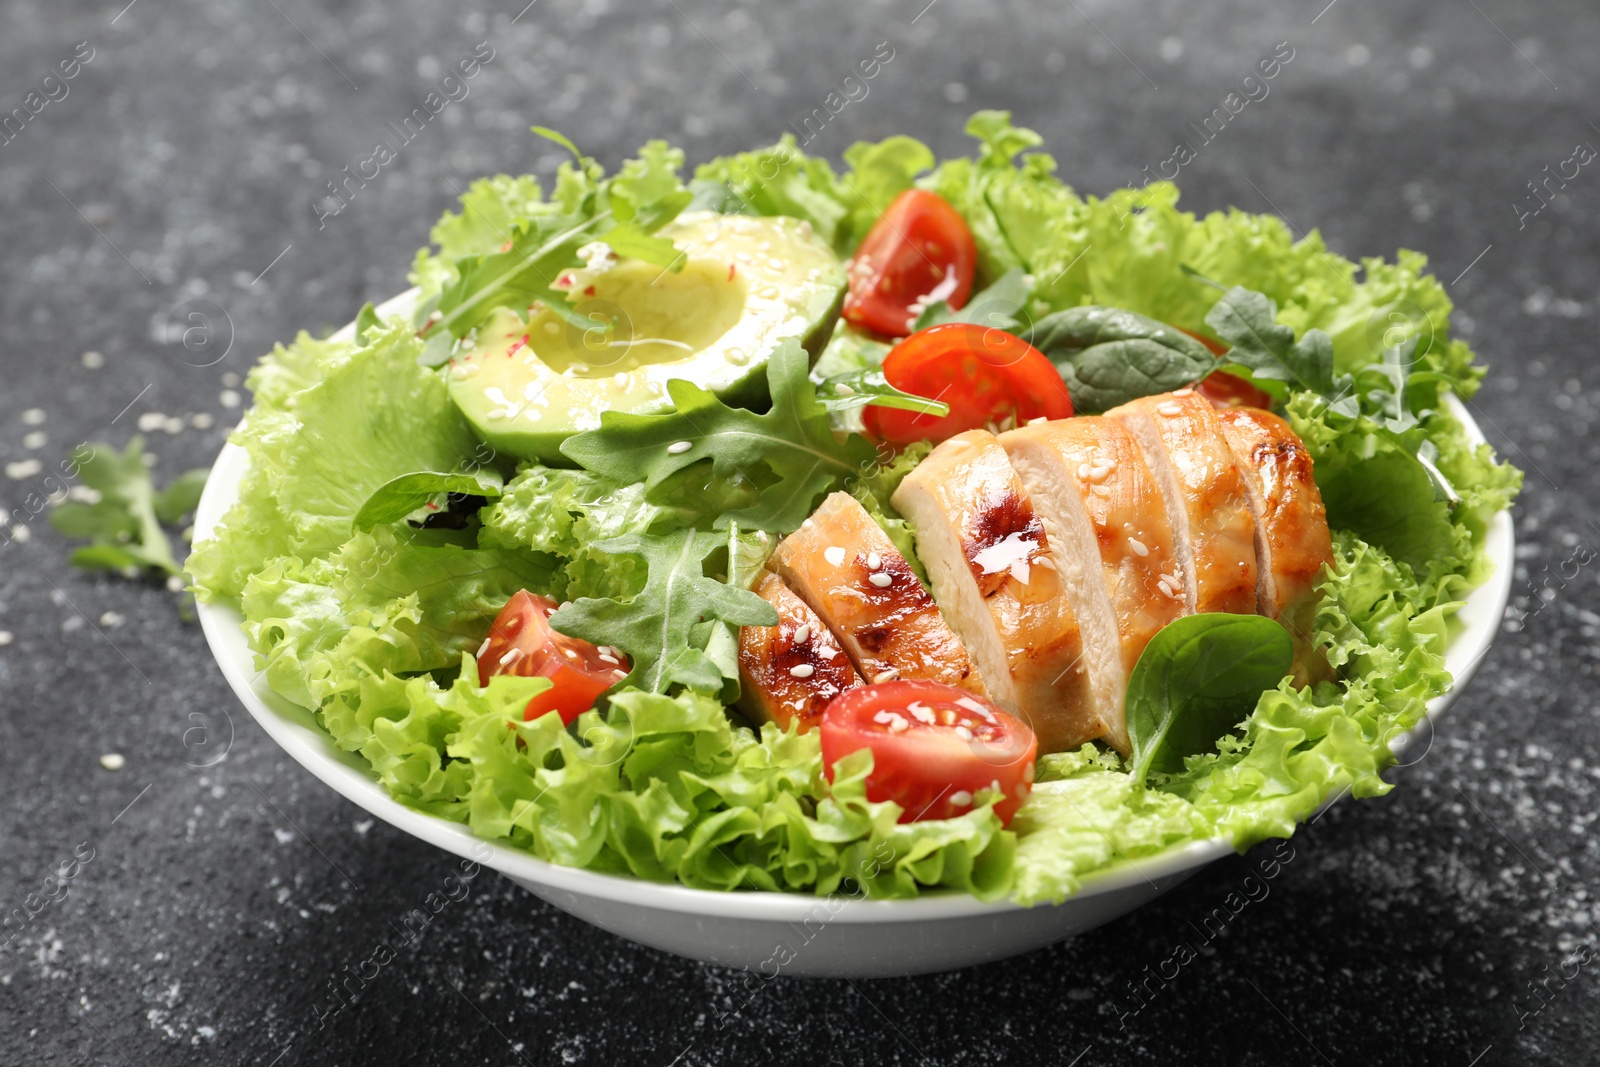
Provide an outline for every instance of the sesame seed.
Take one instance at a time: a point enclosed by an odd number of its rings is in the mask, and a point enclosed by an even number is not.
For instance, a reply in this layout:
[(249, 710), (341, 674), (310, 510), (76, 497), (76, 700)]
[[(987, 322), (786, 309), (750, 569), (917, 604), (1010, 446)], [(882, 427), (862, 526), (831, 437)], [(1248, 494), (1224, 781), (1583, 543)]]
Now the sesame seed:
[(824, 551), (824, 558), (831, 565), (836, 567), (842, 564), (846, 555), (845, 551), (842, 547), (834, 546), (829, 546)]
[(815, 669), (813, 665), (809, 664), (799, 664), (789, 668), (789, 673), (792, 677), (803, 679), (811, 677), (814, 673)]
[(572, 648), (563, 648), (563, 653), (567, 658), (575, 660), (578, 658), (577, 654)]
[(91, 350), (83, 353), (80, 358), (82, 364), (85, 368), (92, 369), (98, 369), (104, 365), (104, 357), (100, 352)]
[(182, 593), (185, 589), (185, 583), (184, 578), (180, 575), (173, 575), (168, 577), (165, 584), (168, 591), (176, 593)]
[(613, 671), (613, 675), (616, 680), (620, 680), (626, 677), (628, 672), (619, 668)]
[(854, 395), (855, 390), (843, 382), (836, 384), (835, 391), (839, 396), (849, 396)]
[(41, 425), (46, 421), (46, 414), (43, 409), (37, 408), (31, 408), (24, 411), (21, 416), (22, 422), (26, 425), (34, 426)]
[(137, 418), (137, 428), (143, 432), (151, 432), (161, 428), (166, 418), (161, 412), (144, 412)]
[(1098, 465), (1090, 469), (1088, 473), (1088, 478), (1091, 482), (1100, 483), (1104, 481), (1114, 469), (1114, 465), (1107, 464), (1103, 465)]
[(224, 373), (221, 377), (221, 382), (225, 387), (234, 388), (241, 384), (240, 374), (230, 371)]
[(28, 527), (18, 524), (13, 524), (10, 529), (11, 535), (14, 541), (18, 543), (25, 543), (29, 541), (31, 537), (31, 532)]
[(1081, 480), (1088, 480), (1090, 472), (1093, 468), (1089, 462), (1082, 462), (1077, 469), (1077, 477)]
[(1150, 553), (1148, 548), (1141, 540), (1134, 538), (1130, 538), (1128, 542), (1130, 548), (1138, 557), (1146, 557)]
[(1193, 389), (1189, 387), (1187, 387), (1174, 391), (1172, 395), (1175, 397), (1187, 397), (1193, 395)]
[(6, 476), (13, 480), (22, 480), (38, 474), (43, 469), (40, 462), (36, 458), (8, 463), (5, 467)]
[(1091, 487), (1091, 491), (1098, 496), (1107, 498), (1111, 495), (1111, 491), (1109, 487), (1103, 484), (1096, 484)]
[(1038, 556), (1033, 562), (1033, 564), (1042, 568), (1049, 570), (1055, 570), (1056, 568), (1051, 558), (1047, 556)]
[(0, 630), (0, 646), (10, 645), (14, 639), (14, 635), (9, 630)]
[(162, 431), (170, 435), (174, 435), (180, 433), (184, 428), (184, 420), (180, 417), (170, 417), (164, 418), (160, 427)]
[(45, 432), (41, 431), (33, 431), (24, 435), (22, 441), (24, 447), (31, 450), (43, 447), (47, 442), (48, 438)]
[(950, 800), (951, 804), (957, 807), (970, 807), (974, 800), (972, 793), (964, 790), (960, 790), (950, 795)]
[(618, 389), (626, 388), (629, 382), (629, 377), (627, 373), (619, 371), (613, 375), (613, 383)]
[(882, 564), (882, 560), (879, 554), (874, 552), (867, 555), (866, 560), (866, 565), (869, 570), (877, 570), (881, 568)]
[(1169, 401), (1158, 405), (1156, 410), (1162, 415), (1170, 417), (1180, 415), (1183, 409), (1179, 404)]
[(231, 409), (236, 408), (240, 405), (242, 399), (239, 393), (233, 389), (224, 389), (219, 394), (219, 401), (223, 407)]
[(598, 654), (598, 658), (603, 661), (614, 666), (619, 665), (619, 660), (615, 657), (603, 651)]
[(508, 667), (521, 659), (524, 654), (522, 649), (518, 647), (514, 647), (509, 650), (499, 659), (498, 663), (500, 667)]
[(869, 580), (875, 587), (882, 588), (886, 588), (892, 584), (892, 577), (888, 574), (879, 571), (874, 573), (869, 576)]
[(101, 756), (99, 760), (102, 767), (109, 771), (117, 771), (124, 768), (126, 761), (124, 756), (118, 753), (106, 753)]
[(1026, 425), (1030, 426), (1048, 422), (1049, 420), (1047, 416), (1038, 416), (1027, 421)]
[(99, 622), (102, 627), (109, 628), (114, 628), (121, 625), (125, 618), (120, 613), (108, 610), (99, 617)]
[(693, 446), (690, 441), (678, 441), (668, 446), (667, 450), (669, 454), (677, 455), (689, 451)]
[(891, 667), (873, 676), (872, 681), (875, 685), (895, 680), (899, 677), (899, 669)]
[(1158, 586), (1162, 593), (1170, 597), (1174, 595), (1172, 588), (1168, 584), (1164, 576), (1158, 582)]
[(811, 631), (809, 624), (802, 624), (795, 632), (793, 638), (794, 643), (803, 643), (810, 639)]
[(194, 429), (205, 430), (211, 428), (214, 424), (214, 418), (210, 413), (200, 412), (190, 416), (190, 424)]
[(958, 737), (965, 741), (972, 741), (974, 737), (972, 730), (964, 725), (958, 725), (954, 731)]

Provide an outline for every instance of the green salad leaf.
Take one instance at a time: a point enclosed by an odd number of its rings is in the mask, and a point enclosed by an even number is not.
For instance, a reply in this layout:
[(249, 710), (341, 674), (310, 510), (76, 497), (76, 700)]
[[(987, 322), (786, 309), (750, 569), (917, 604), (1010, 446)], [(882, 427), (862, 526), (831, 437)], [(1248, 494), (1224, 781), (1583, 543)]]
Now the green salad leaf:
[(1334, 378), (1332, 340), (1319, 328), (1308, 329), (1297, 339), (1293, 329), (1276, 322), (1277, 306), (1263, 294), (1235, 286), (1225, 292), (1206, 316), (1206, 323), (1230, 346), (1229, 361), (1249, 367), (1256, 378), (1287, 382), (1294, 387), (1320, 395), (1343, 414), (1354, 414), (1356, 400), (1349, 395), (1351, 383), (1348, 377)]
[(1171, 326), (1130, 311), (1087, 305), (1055, 312), (1041, 319), (1032, 330), (1031, 343), (1053, 361), (1068, 386), (1075, 412), (1100, 413), (1137, 398), (1162, 393), (1196, 383), (1218, 366), (1218, 359), (1202, 344)]
[(354, 516), (353, 523), (358, 530), (368, 530), (377, 525), (396, 522), (419, 510), (432, 506), (435, 510), (442, 506), (442, 499), (452, 494), (492, 499), (501, 496), (504, 478), (492, 468), (479, 468), (474, 470), (447, 473), (432, 471), (413, 472), (395, 477), (375, 490)]
[(872, 458), (872, 448), (859, 437), (836, 439), (825, 408), (807, 376), (808, 358), (797, 341), (785, 340), (769, 357), (766, 371), (772, 406), (766, 414), (729, 406), (710, 392), (684, 380), (673, 380), (667, 388), (675, 410), (664, 414), (644, 415), (608, 411), (603, 413), (600, 428), (575, 435), (561, 445), (562, 453), (585, 468), (624, 484), (643, 483), (649, 492), (677, 473), (707, 460), (714, 478), (758, 486), (753, 503), (723, 511), (713, 520), (718, 529), (734, 523), (750, 528), (785, 534), (799, 527), (822, 495), (839, 486)]
[(1134, 781), (1143, 782), (1151, 770), (1170, 774), (1182, 770), (1184, 758), (1214, 749), (1219, 739), (1250, 715), (1263, 691), (1276, 687), (1290, 672), (1294, 651), (1288, 631), (1275, 621), (1261, 616), (1205, 613), (1183, 617), (1160, 629), (1141, 655), (1129, 679), (1126, 701), (1126, 724), (1133, 748), (1130, 771)]
[(161, 491), (155, 489), (143, 449), (143, 438), (136, 435), (121, 452), (103, 442), (83, 445), (72, 453), (82, 484), (98, 497), (92, 501), (66, 501), (50, 512), (51, 525), (67, 537), (88, 540), (91, 544), (75, 549), (70, 558), (72, 565), (88, 569), (155, 571), (173, 576), (181, 571), (163, 524), (175, 525), (194, 511), (209, 472), (203, 468), (182, 473)]
[[(726, 535), (690, 529), (681, 529), (658, 535), (627, 534), (593, 545), (600, 552), (634, 554), (646, 561), (646, 582), (640, 592), (625, 601), (611, 598), (579, 598), (550, 616), (551, 626), (562, 633), (622, 649), (633, 661), (627, 683), (654, 692), (664, 691), (676, 678), (676, 671), (688, 670), (695, 681), (705, 676), (694, 673), (704, 665), (691, 651), (705, 652), (692, 643), (694, 627), (713, 618), (737, 626), (778, 624), (776, 609), (751, 591), (705, 575), (705, 559), (715, 549), (726, 546)], [(721, 688), (720, 674), (714, 687)]]

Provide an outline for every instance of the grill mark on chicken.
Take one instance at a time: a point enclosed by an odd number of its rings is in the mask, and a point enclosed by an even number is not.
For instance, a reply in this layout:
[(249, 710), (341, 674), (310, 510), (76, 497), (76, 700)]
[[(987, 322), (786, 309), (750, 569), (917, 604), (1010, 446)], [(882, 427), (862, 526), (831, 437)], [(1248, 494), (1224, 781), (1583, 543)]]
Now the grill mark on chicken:
[[(963, 532), (963, 549), (972, 573), (984, 598), (992, 598), (1003, 588), (1015, 562), (1029, 567), (1047, 550), (1044, 529), (1030, 502), (1013, 491), (1007, 490), (990, 495), (976, 512), (970, 524)], [(994, 556), (1009, 540), (1014, 546), (1012, 550), (999, 552), (1003, 559), (984, 559), (986, 555)]]

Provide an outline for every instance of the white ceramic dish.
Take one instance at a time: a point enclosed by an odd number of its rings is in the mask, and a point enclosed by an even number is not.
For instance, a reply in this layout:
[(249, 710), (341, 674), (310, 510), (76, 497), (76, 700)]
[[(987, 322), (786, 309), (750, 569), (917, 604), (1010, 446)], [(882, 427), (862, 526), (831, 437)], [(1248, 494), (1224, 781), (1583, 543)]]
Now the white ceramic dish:
[[(723, 893), (655, 883), (555, 865), (515, 849), (483, 841), (459, 825), (413, 811), (390, 798), (354, 757), (337, 749), (304, 710), (270, 692), (257, 672), (236, 611), (226, 605), (199, 605), (201, 626), (227, 681), (262, 728), (307, 770), (355, 804), (399, 829), (456, 854), (478, 860), (570, 914), (631, 940), (699, 960), (772, 974), (866, 977), (948, 970), (1019, 954), (1089, 930), (1140, 906), (1232, 850), (1224, 840), (1196, 842), (1089, 876), (1077, 895), (1060, 904), (1024, 908), (1008, 903), (987, 904), (964, 894), (940, 894), (902, 901), (867, 901), (765, 892)], [(1455, 687), (1429, 704), (1428, 720), (1390, 744), (1397, 757), (1429, 734), (1432, 724), (1470, 680), (1499, 627), (1510, 592), (1514, 535), (1509, 514), (1501, 513), (1490, 526), (1487, 548), (1496, 573), (1467, 599), (1447, 659)], [(215, 464), (195, 517), (195, 540), (207, 539), (233, 500), (249, 461), (245, 450), (228, 443)], [(1483, 438), (1464, 406), (1452, 401), (1453, 409), (1476, 442)], [(390, 301), (380, 312), (400, 312), (411, 306), (411, 292)]]

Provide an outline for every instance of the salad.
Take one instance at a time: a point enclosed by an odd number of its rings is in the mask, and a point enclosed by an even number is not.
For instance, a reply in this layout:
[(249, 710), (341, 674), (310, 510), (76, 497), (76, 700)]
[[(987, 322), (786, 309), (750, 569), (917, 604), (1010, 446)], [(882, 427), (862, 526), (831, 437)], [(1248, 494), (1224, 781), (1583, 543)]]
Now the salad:
[(853, 145), (840, 167), (800, 153), (793, 139), (684, 170), (682, 152), (654, 140), (611, 176), (560, 134), (534, 127), (571, 153), (547, 190), (531, 175), (477, 180), (412, 262), (413, 299), (361, 310), (351, 331), (276, 347), (248, 376), (255, 403), (232, 437), (250, 456), (232, 508), (185, 564), (198, 597), (236, 603), (266, 682), (355, 754), (397, 801), (561, 864), (710, 889), (827, 893), (846, 885), (882, 899), (948, 889), (1027, 903), (1063, 900), (1089, 873), (1218, 835), (1240, 849), (1292, 829), (1335, 792), (1381, 795), (1388, 747), (1451, 683), (1443, 653), (1463, 594), (1486, 577), (1485, 525), (1515, 497), (1522, 475), (1467, 439), (1444, 401), (1473, 395), (1484, 371), (1449, 329), (1450, 302), (1417, 253), (1349, 262), (1270, 215), (1184, 213), (1169, 182), (1083, 197), (1062, 182), (1038, 135), (992, 110), (971, 118), (976, 156), (941, 160), (909, 136)]

